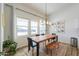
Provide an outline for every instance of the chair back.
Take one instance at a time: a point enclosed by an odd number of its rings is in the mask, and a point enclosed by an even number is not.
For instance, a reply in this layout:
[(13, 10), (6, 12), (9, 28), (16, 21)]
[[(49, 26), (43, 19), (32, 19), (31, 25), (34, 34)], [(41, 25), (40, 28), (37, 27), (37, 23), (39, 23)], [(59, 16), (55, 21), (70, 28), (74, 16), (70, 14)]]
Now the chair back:
[(40, 35), (46, 35), (44, 33)]
[(32, 39), (28, 37), (27, 39), (28, 41), (28, 45), (33, 46), (33, 44)]
[(40, 36), (40, 34), (36, 34), (36, 36)]
[(57, 35), (54, 33), (52, 33), (52, 35)]

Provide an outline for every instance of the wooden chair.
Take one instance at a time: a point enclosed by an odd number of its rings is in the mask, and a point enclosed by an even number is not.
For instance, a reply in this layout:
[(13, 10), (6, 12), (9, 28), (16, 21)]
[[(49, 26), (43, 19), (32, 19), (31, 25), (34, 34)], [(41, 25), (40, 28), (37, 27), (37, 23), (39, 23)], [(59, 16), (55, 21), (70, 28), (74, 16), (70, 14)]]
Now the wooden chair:
[[(59, 41), (58, 40), (57, 38), (59, 37), (57, 37), (49, 40), (48, 41), (49, 43), (54, 41), (55, 42)], [(57, 35), (54, 33), (52, 33), (52, 35)], [(54, 40), (53, 41), (53, 39), (54, 39)]]
[(30, 49), (31, 46), (32, 48), (32, 55), (34, 55), (34, 47), (38, 46), (34, 43), (36, 42), (33, 42), (31, 38), (28, 37), (27, 39), (28, 41), (28, 53)]
[[(51, 38), (51, 42), (54, 39), (55, 39), (57, 40), (54, 40), (55, 41), (57, 42), (58, 40), (56, 38), (53, 38), (52, 40)], [(57, 35), (54, 33), (52, 33), (52, 35)]]
[(53, 54), (57, 55), (57, 50), (59, 47), (59, 43), (61, 42), (54, 42), (50, 43), (46, 46), (47, 50), (47, 55), (49, 51), (52, 56), (52, 51), (56, 52)]

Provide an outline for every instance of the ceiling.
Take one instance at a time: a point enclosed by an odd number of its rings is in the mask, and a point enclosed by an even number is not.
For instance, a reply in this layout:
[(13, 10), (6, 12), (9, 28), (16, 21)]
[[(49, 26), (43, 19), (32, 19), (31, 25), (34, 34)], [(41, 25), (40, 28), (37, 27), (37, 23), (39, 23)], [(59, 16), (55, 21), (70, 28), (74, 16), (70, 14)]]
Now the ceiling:
[(74, 5), (79, 5), (78, 3), (15, 3), (16, 5), (20, 5), (18, 4), (25, 6), (23, 7), (28, 7), (28, 8), (33, 10), (38, 13), (45, 15), (46, 14), (49, 16), (55, 13), (62, 12), (63, 10), (67, 10), (69, 8)]
[[(28, 7), (36, 11), (44, 14), (51, 15), (53, 13), (61, 11), (67, 8), (68, 8), (68, 7), (73, 5), (73, 3), (24, 3), (23, 5)], [(46, 7), (46, 5), (47, 5), (47, 6)]]

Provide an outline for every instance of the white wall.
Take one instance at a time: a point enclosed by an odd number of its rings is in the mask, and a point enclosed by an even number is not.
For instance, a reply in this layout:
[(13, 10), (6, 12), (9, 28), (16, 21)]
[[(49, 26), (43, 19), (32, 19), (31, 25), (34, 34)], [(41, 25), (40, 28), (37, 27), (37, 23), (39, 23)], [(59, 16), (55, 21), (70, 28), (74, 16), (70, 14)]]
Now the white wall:
[[(79, 4), (69, 5), (69, 6), (66, 6), (66, 9), (61, 9), (61, 11), (55, 14), (55, 13), (51, 15), (49, 18), (52, 23), (53, 21), (61, 21), (61, 20), (64, 20), (65, 21), (65, 32), (63, 33), (57, 34), (60, 35), (58, 36), (59, 37), (59, 41), (61, 41), (66, 43), (70, 43), (70, 37), (74, 36), (73, 37), (79, 37)], [(52, 33), (53, 32), (53, 29), (52, 28), (48, 30), (50, 30), (49, 32)], [(67, 8), (67, 7), (69, 7)], [(52, 27), (52, 26), (51, 26)]]
[(4, 40), (7, 40), (8, 38), (9, 35), (12, 39), (13, 37), (13, 11), (11, 6), (5, 5), (4, 8)]
[(3, 26), (4, 28), (3, 24), (4, 18), (3, 13), (4, 15), (4, 4), (2, 2), (0, 5), (0, 52), (4, 51), (3, 50), (3, 45), (4, 37), (4, 33), (3, 30), (4, 32)]

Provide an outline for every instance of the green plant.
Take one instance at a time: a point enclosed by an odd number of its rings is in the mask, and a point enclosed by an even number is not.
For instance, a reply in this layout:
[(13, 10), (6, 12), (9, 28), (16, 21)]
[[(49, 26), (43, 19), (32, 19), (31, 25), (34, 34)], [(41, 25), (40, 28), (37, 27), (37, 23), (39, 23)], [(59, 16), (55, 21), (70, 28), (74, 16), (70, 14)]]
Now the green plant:
[(3, 55), (4, 55), (3, 52), (0, 52), (0, 56)]
[(16, 52), (17, 43), (10, 39), (6, 40), (3, 42), (3, 51), (5, 55), (14, 55)]
[(0, 56), (4, 56), (5, 55), (4, 52), (0, 52)]

